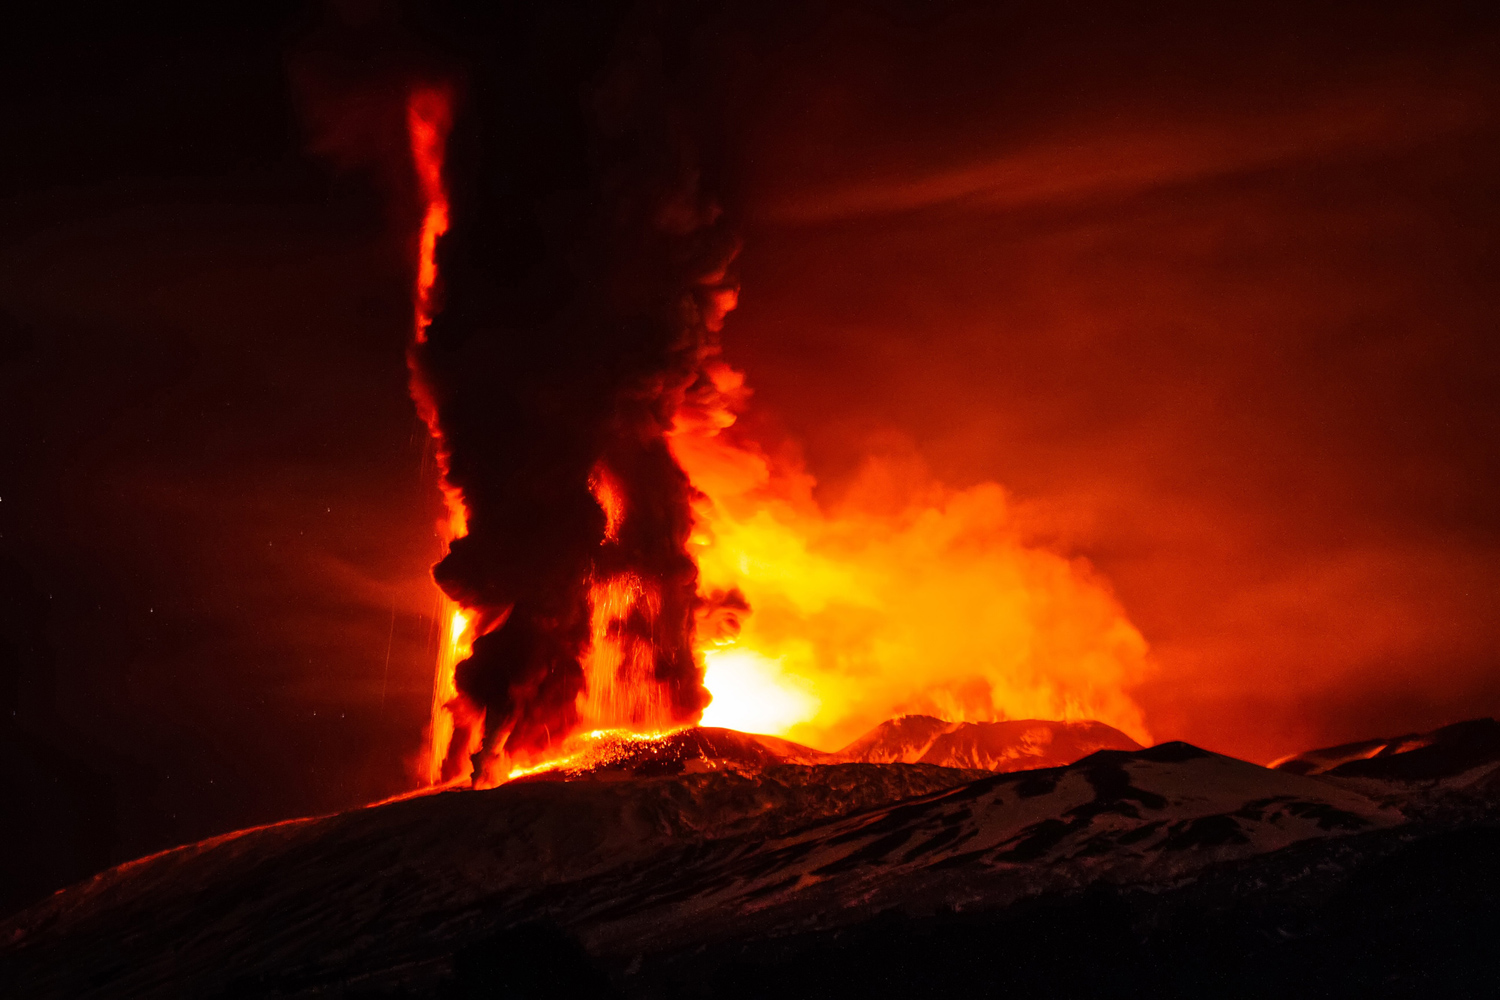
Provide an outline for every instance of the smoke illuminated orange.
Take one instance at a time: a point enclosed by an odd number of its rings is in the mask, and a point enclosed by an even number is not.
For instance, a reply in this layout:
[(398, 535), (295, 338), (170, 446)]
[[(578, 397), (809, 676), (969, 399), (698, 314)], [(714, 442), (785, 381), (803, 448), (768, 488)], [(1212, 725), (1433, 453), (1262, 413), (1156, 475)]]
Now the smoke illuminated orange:
[(695, 506), (698, 527), (689, 546), (699, 566), (703, 592), (739, 590), (751, 609), (737, 635), (702, 638), (708, 685), (716, 700), (704, 713), (704, 722), (781, 735), (832, 750), (888, 718), (914, 711), (968, 722), (1010, 718), (1099, 719), (1147, 743), (1149, 734), (1129, 691), (1148, 672), (1147, 646), (1104, 583), (1083, 563), (1025, 543), (1009, 515), (1005, 490), (993, 483), (955, 491), (934, 482), (916, 465), (872, 460), (844, 498), (830, 509), (814, 499), (814, 479), (798, 466), (776, 462), (752, 443), (731, 439), (736, 410), (746, 399), (742, 376), (719, 361), (710, 361), (711, 385), (680, 412), (671, 442), (675, 456), (701, 494)]

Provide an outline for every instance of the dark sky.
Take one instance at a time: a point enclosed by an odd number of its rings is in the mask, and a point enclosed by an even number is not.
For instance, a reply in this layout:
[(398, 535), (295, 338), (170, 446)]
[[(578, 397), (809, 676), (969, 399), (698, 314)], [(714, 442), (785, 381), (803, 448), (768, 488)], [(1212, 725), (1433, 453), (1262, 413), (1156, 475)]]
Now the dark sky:
[[(724, 58), (703, 87), (705, 141), (745, 234), (742, 301), (724, 339), (757, 391), (754, 424), (800, 441), (829, 498), (872, 450), (914, 451), (950, 486), (1003, 482), (1035, 539), (1094, 562), (1152, 646), (1157, 674), (1137, 695), (1154, 733), (1257, 759), (1377, 733), (1407, 731), (1500, 710), (1496, 323), (1500, 142), (1497, 25), (1487, 4), (1286, 4), (832, 3), (729, 13), (713, 44)], [(21, 899), (114, 860), (246, 824), (343, 807), (402, 790), (427, 711), (437, 504), (402, 365), (410, 312), (402, 217), (370, 176), (338, 174), (309, 155), (286, 62), (320, 15), (301, 3), (116, 11), (57, 4), (21, 17), (4, 38), (6, 156), (0, 159), (0, 674), (6, 775), (37, 819), (11, 837), (5, 899)]]

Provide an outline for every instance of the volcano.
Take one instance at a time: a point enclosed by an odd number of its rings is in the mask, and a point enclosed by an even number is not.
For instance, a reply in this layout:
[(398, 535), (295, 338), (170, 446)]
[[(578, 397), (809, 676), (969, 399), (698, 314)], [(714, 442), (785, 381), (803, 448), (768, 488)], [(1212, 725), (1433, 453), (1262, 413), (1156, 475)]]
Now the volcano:
[[(482, 790), (442, 792), (229, 834), (125, 864), (59, 893), (0, 927), (4, 995), (36, 997), (616, 995), (643, 996), (860, 996), (1007, 988), (1114, 989), (1121, 995), (1207, 995), (1228, 969), (1244, 977), (1244, 995), (1265, 995), (1297, 985), (1319, 995), (1356, 996), (1371, 983), (1465, 987), (1500, 970), (1486, 941), (1500, 915), (1500, 761), (1481, 753), (1417, 756), (1497, 729), (1485, 719), (1402, 742), (1377, 776), (1262, 767), (1180, 743), (1094, 752), (1064, 766), (997, 772), (920, 763), (808, 762), (806, 747), (726, 730), (696, 729), (627, 747), (601, 734), (596, 759)], [(905, 718), (883, 725), (856, 746), (891, 747), (892, 734), (932, 731), (931, 721)], [(1305, 757), (1339, 757), (1338, 747)]]

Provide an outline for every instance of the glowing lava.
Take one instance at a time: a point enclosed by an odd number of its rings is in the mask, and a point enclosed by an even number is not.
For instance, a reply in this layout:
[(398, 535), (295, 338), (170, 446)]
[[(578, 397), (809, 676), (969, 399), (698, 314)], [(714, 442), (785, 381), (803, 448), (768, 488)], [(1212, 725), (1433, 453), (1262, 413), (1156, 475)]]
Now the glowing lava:
[(661, 750), (666, 739), (681, 729), (654, 731), (637, 731), (626, 729), (597, 729), (584, 733), (576, 734), (565, 741), (556, 752), (540, 763), (512, 767), (504, 777), (511, 781), (528, 776), (562, 770), (579, 771), (600, 768), (636, 757), (643, 751)]
[(705, 686), (714, 694), (714, 700), (703, 714), (701, 724), (753, 733), (778, 734), (815, 718), (821, 704), (806, 682), (786, 675), (780, 659), (772, 660), (754, 650), (730, 647), (705, 649)]

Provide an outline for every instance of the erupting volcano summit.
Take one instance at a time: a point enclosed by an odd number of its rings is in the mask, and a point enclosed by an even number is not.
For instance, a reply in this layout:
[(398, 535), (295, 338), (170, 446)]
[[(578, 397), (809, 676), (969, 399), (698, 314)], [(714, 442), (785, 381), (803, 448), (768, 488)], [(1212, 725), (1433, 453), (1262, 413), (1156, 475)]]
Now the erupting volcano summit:
[(562, 63), (541, 52), (520, 59), (476, 58), (458, 85), (416, 89), (410, 98), (411, 145), (429, 207), (420, 245), (417, 334), (411, 351), (412, 391), (436, 441), (455, 532), (433, 577), (457, 607), (453, 621), (465, 648), (438, 667), (452, 670), (452, 697), (436, 706), (454, 722), (433, 722), (438, 778), (467, 777), (472, 754), (475, 782), (490, 783), (547, 753), (580, 728), (661, 732), (696, 721), (708, 700), (693, 626), (704, 605), (687, 545), (692, 528), (692, 487), (669, 447), (669, 437), (695, 402), (716, 392), (707, 366), (718, 353), (717, 334), (736, 297), (729, 269), (738, 247), (718, 208), (702, 190), (692, 147), (676, 119), (665, 57), (644, 23), (592, 26), (598, 37), (570, 38)]
[(491, 785), (566, 755), (568, 739), (581, 732), (666, 733), (698, 721), (714, 696), (707, 723), (837, 747), (893, 715), (919, 713), (975, 722), (1028, 717), (1101, 720), (1145, 742), (1150, 736), (1126, 688), (1147, 672), (1146, 645), (1108, 589), (1084, 564), (1027, 544), (1011, 521), (1005, 490), (992, 483), (951, 491), (919, 471), (873, 460), (836, 504), (819, 497), (794, 448), (766, 448), (736, 425), (750, 395), (743, 376), (721, 357), (720, 332), (739, 295), (733, 270), (740, 242), (712, 192), (712, 171), (692, 125), (706, 116), (694, 86), (705, 55), (682, 10), (670, 31), (649, 3), (576, 21), (533, 11), (524, 52), (510, 51), (504, 31), (475, 31), (451, 75), (410, 85), (405, 113), (412, 166), (423, 201), (416, 270), (416, 329), (410, 353), (412, 395), (434, 441), (447, 506), (446, 553), (432, 574), (445, 595), (448, 638), (436, 668), (427, 781)]

